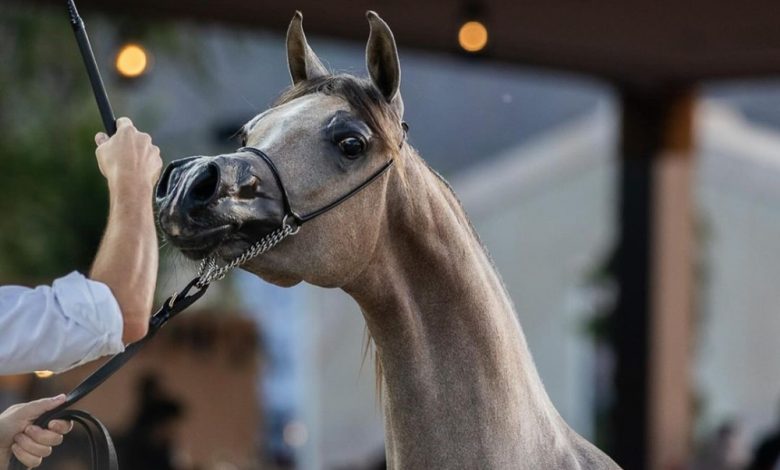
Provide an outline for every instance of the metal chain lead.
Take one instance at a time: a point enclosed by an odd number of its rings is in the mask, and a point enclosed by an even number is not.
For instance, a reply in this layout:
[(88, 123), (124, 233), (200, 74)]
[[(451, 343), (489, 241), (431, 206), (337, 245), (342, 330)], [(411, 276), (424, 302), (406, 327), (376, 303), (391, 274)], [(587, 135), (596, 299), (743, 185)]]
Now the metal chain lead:
[(292, 226), (287, 224), (285, 216), (282, 227), (267, 235), (251, 246), (243, 253), (226, 264), (222, 266), (218, 266), (216, 259), (212, 256), (203, 259), (199, 267), (197, 287), (202, 288), (214, 281), (221, 280), (233, 269), (266, 252), (278, 244), (287, 237), (296, 234), (301, 226)]

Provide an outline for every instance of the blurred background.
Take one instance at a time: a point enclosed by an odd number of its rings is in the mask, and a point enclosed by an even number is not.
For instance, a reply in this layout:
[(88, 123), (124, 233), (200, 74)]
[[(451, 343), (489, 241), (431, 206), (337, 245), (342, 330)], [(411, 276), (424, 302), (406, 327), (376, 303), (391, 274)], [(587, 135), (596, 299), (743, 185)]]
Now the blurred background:
[[(239, 144), (230, 138), (243, 123), (261, 111), (289, 84), (283, 35), (295, 9), (302, 9), (310, 44), (331, 69), (364, 75), (365, 9), (376, 9), (393, 29), (400, 48), (409, 139), (431, 165), (451, 181), (506, 281), (547, 392), (567, 422), (629, 469), (777, 469), (780, 464), (780, 126), (780, 7), (776, 2), (664, 1), (638, 3), (553, 0), (542, 2), (419, 0), (415, 2), (361, 1), (300, 2), (143, 0), (118, 2), (79, 1), (114, 108), (152, 135), (166, 160), (229, 151)], [(383, 426), (370, 360), (362, 362), (366, 328), (357, 306), (344, 293), (304, 285), (282, 290), (244, 273), (236, 273), (168, 327), (139, 357), (82, 403), (112, 430), (125, 469), (384, 469)], [(0, 283), (44, 284), (74, 269), (87, 271), (107, 217), (107, 192), (94, 160), (93, 134), (102, 128), (62, 1), (3, 1), (0, 8)], [(90, 365), (55, 377), (48, 373), (0, 378), (0, 406), (68, 390), (96, 366)], [(195, 267), (164, 245), (158, 295), (163, 298), (186, 282)], [(44, 468), (83, 469), (84, 443), (73, 436)]]

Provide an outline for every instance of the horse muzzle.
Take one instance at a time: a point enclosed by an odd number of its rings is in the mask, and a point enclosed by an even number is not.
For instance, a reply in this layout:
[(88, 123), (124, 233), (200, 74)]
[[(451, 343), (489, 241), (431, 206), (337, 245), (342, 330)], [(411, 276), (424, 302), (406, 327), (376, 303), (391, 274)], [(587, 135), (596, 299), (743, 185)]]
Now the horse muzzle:
[(281, 203), (274, 191), (275, 187), (265, 188), (250, 162), (234, 157), (219, 156), (215, 157), (190, 157), (174, 161), (166, 167), (158, 183), (155, 195), (157, 204), (159, 225), (168, 240), (190, 258), (199, 259), (213, 253), (223, 245), (230, 243), (242, 246), (268, 233), (280, 225), (282, 218)]

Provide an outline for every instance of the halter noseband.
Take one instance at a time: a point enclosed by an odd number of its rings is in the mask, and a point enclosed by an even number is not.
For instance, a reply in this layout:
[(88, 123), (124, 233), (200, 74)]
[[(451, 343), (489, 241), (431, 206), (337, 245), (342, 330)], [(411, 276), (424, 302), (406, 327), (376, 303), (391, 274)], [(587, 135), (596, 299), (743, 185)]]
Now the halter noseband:
[[(272, 159), (263, 151), (255, 147), (245, 146), (238, 149), (239, 152), (249, 152), (261, 158), (270, 170), (281, 193), (284, 211), (284, 215), (282, 221), (282, 230), (287, 224), (289, 218), (296, 226), (293, 232), (297, 233), (298, 228), (305, 223), (333, 209), (361, 191), (376, 180), (392, 166), (394, 159), (390, 159), (365, 181), (355, 188), (332, 202), (316, 210), (304, 215), (298, 214), (292, 207), (288, 193), (278, 170)], [(405, 121), (401, 121), (401, 127), (403, 134), (399, 146), (399, 150), (402, 148), (407, 138), (409, 126)]]
[(359, 192), (368, 186), (388, 170), (394, 162), (392, 158), (388, 161), (366, 180), (354, 189), (328, 204), (307, 214), (301, 215), (296, 212), (292, 207), (288, 193), (277, 168), (270, 157), (266, 153), (259, 149), (254, 147), (242, 147), (237, 150), (241, 152), (249, 152), (261, 158), (269, 168), (281, 193), (284, 210), (283, 226), (287, 220), (291, 219), (297, 227), (333, 209)]

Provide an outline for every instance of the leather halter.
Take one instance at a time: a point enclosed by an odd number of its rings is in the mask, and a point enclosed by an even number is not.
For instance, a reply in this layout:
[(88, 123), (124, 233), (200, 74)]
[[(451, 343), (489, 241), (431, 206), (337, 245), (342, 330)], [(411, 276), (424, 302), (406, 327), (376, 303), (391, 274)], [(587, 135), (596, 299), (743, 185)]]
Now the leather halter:
[[(288, 193), (278, 170), (272, 159), (263, 151), (255, 147), (243, 147), (238, 149), (239, 152), (249, 152), (261, 158), (270, 170), (281, 193), (284, 211), (283, 226), (289, 218), (299, 227), (304, 223), (309, 221), (335, 208), (364, 189), (376, 180), (382, 175), (392, 166), (394, 159), (390, 159), (385, 163), (374, 173), (362, 183), (344, 195), (324, 206), (307, 214), (301, 215), (293, 209)], [(403, 122), (404, 135), (408, 127)], [(403, 139), (399, 148), (402, 147), (405, 140), (405, 134)]]
[[(249, 152), (261, 158), (273, 175), (277, 186), (281, 192), (284, 213), (279, 227), (251, 245), (245, 252), (223, 265), (219, 265), (217, 259), (212, 256), (204, 258), (199, 270), (197, 287), (201, 287), (213, 281), (222, 279), (232, 269), (263, 253), (272, 248), (288, 236), (297, 234), (303, 224), (335, 208), (371, 184), (387, 171), (394, 162), (392, 158), (383, 165), (365, 181), (347, 193), (326, 205), (305, 215), (301, 215), (294, 210), (287, 191), (278, 169), (271, 158), (259, 148), (246, 146), (238, 149), (238, 152)], [(403, 147), (409, 127), (405, 122), (401, 122), (403, 137), (399, 144), (399, 150)]]

